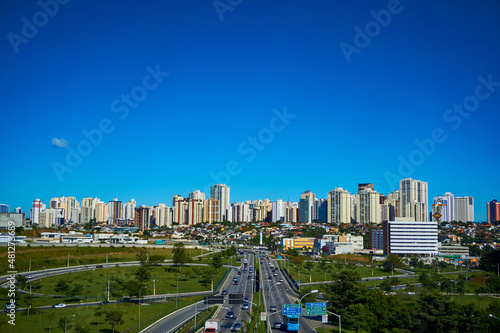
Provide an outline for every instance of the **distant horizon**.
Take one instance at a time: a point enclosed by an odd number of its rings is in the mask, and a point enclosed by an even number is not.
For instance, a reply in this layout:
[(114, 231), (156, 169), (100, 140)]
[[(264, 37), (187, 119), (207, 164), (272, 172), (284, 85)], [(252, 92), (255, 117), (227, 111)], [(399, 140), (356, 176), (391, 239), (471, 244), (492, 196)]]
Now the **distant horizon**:
[[(188, 197), (190, 192), (198, 190), (206, 194), (206, 199), (210, 198), (210, 192), (206, 192), (199, 188), (195, 188), (185, 194), (177, 193), (172, 194), (168, 200), (159, 200), (155, 202), (151, 200), (148, 201), (138, 200), (136, 195), (125, 199), (119, 199), (125, 196), (112, 196), (112, 198), (108, 200), (103, 199), (104, 196), (95, 195), (91, 196), (87, 195), (64, 195), (65, 197), (74, 196), (81, 204), (81, 200), (86, 197), (97, 198), (106, 203), (108, 203), (116, 198), (123, 203), (127, 202), (132, 199), (136, 200), (137, 206), (145, 205), (146, 206), (156, 206), (161, 203), (172, 208), (171, 205), (172, 199), (174, 195), (180, 195), (184, 198)], [(352, 194), (357, 194), (357, 183), (356, 186), (356, 191), (352, 192), (343, 186), (336, 186), (327, 192), (324, 197), (320, 197), (318, 193), (309, 188), (304, 190), (294, 197), (294, 199), (288, 197), (278, 196), (273, 199), (269, 196), (261, 198), (245, 199), (240, 199), (241, 195), (237, 196), (238, 199), (234, 200), (233, 197), (233, 190), (231, 187), (230, 200), (231, 204), (236, 202), (240, 202), (269, 199), (272, 203), (280, 199), (284, 201), (296, 202), (298, 203), (302, 193), (308, 190), (315, 194), (316, 199), (327, 199), (328, 192), (338, 187), (342, 188)], [(451, 191), (455, 198), (468, 196), (474, 198), (474, 214), (475, 222), (487, 222), (486, 203), (493, 200), (496, 198), (493, 198), (485, 203), (481, 210), (477, 204), (476, 198), (472, 195), (457, 195)], [(17, 207), (21, 207), (26, 216), (30, 216), (31, 204), (27, 211), (23, 206), (10, 204), (5, 202), (0, 202), (0, 204), (8, 204), (10, 212)], [(47, 204), (47, 209), (51, 198), (58, 197), (62, 197), (63, 195), (57, 196), (52, 195), (46, 201), (40, 197), (35, 197), (31, 202), (38, 198), (45, 204)], [(434, 196), (429, 196), (428, 201), (430, 207), (431, 207)], [(378, 192), (374, 183), (374, 190), (381, 195), (393, 192)], [(477, 213), (478, 209), (483, 211), (483, 216)], [(431, 211), (429, 209), (428, 216)]]

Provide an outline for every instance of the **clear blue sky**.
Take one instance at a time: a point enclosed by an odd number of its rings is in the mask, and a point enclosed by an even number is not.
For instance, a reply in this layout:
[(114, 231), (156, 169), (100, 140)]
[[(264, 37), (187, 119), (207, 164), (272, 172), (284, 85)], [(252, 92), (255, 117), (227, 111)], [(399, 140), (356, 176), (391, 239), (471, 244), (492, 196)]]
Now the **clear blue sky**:
[[(2, 77), (1, 84), (2, 152), (0, 202), (28, 211), (35, 197), (47, 202), (52, 196), (97, 196), (104, 200), (135, 198), (139, 204), (171, 203), (173, 194), (184, 195), (218, 181), (212, 176), (229, 167), (234, 174), (224, 181), (231, 186), (231, 201), (265, 199), (297, 200), (306, 188), (325, 199), (329, 190), (339, 186), (355, 193), (359, 182), (372, 182), (381, 194), (395, 189), (393, 179), (407, 176), (429, 182), (429, 200), (448, 191), (458, 196), (474, 196), (476, 220), (485, 220), (485, 202), (499, 197), (500, 60), (500, 3), (496, 1), (401, 1), (399, 5), (386, 1), (248, 1), (219, 2), (219, 14), (210, 1), (73, 1), (50, 8), (53, 17), (43, 14), (37, 1), (6, 1), (0, 3)], [(87, 148), (83, 132), (101, 127), (107, 131), (87, 155), (69, 165), (65, 162), (69, 149)], [(433, 148), (423, 156), (414, 140), (429, 140), (438, 129)], [(473, 112), (459, 113), (447, 110), (465, 102)], [(69, 147), (54, 147), (51, 139), (67, 140)], [(411, 156), (412, 170), (402, 170), (400, 156), (409, 162)], [(284, 122), (275, 116), (285, 109), (289, 116)], [(370, 11), (381, 12), (378, 24)], [(133, 92), (136, 100), (121, 100)], [(485, 87), (478, 77), (491, 82)]]

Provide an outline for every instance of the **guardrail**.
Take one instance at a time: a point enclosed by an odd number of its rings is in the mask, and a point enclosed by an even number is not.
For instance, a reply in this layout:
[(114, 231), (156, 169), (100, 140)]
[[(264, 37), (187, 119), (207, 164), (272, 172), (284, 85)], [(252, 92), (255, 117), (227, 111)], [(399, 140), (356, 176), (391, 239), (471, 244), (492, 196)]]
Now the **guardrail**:
[[(216, 312), (217, 308), (212, 307), (212, 308), (210, 311), (210, 313), (205, 320), (203, 320), (199, 323), (197, 323), (197, 326), (185, 333), (192, 333), (197, 332), (200, 328), (204, 326), (206, 320), (211, 319), (215, 312)], [(195, 316), (194, 315), (188, 319), (183, 325), (176, 329), (173, 333), (176, 333), (180, 331), (192, 321), (190, 320), (193, 320)], [(208, 310), (205, 310), (196, 316), (199, 316), (203, 314), (203, 313)]]

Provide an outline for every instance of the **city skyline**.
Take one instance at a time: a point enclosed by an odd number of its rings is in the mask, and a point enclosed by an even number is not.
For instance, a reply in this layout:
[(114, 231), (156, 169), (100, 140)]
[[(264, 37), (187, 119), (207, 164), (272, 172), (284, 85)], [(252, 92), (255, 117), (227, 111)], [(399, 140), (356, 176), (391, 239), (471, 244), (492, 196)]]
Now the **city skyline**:
[[(225, 184), (216, 184), (211, 187), (210, 199), (216, 199), (218, 215), (222, 216), (222, 220), (235, 220), (230, 211), (226, 217), (226, 209), (233, 209), (240, 204), (250, 202), (267, 201), (272, 204), (272, 216), (270, 217), (273, 222), (285, 215), (283, 203), (295, 203), (297, 208), (302, 215), (297, 216), (299, 222), (310, 222), (315, 219), (323, 223), (353, 222), (358, 223), (379, 223), (399, 217), (413, 217), (418, 221), (434, 221), (433, 215), (436, 211), (435, 205), (428, 205), (429, 201), (435, 204), (445, 203), (444, 208), (439, 210), (443, 213), (441, 221), (469, 221), (484, 222), (475, 216), (474, 196), (455, 196), (447, 191), (444, 196), (429, 197), (427, 193), (428, 182), (408, 178), (400, 180), (400, 190), (385, 194), (374, 190), (374, 183), (358, 183), (358, 192), (351, 193), (339, 187), (327, 193), (325, 199), (309, 190), (304, 191), (298, 200), (278, 198), (274, 200), (267, 198), (247, 198), (243, 200), (230, 200), (230, 187)], [(37, 211), (34, 220), (35, 224), (41, 211), (46, 208), (57, 208), (61, 199), (63, 206), (82, 209), (79, 221), (89, 221), (88, 214), (83, 211), (84, 206), (94, 206), (99, 202), (109, 206), (109, 220), (117, 220), (122, 211), (133, 209), (140, 206), (155, 207), (161, 206), (165, 207), (165, 201), (158, 200), (154, 203), (148, 203), (138, 202), (133, 198), (122, 206), (122, 201), (117, 198), (107, 201), (97, 196), (86, 196), (81, 199), (81, 205), (75, 196), (51, 197), (49, 204), (40, 205), (39, 198), (32, 201), (32, 210), (37, 202)], [(176, 194), (172, 196), (172, 206), (166, 205), (173, 210), (173, 221), (177, 223), (179, 210), (178, 203), (188, 207), (188, 201), (199, 201), (203, 205), (205, 198), (210, 198), (203, 192), (198, 189), (189, 192), (187, 196)], [(323, 203), (325, 211), (321, 219), (315, 216)], [(66, 209), (64, 213), (64, 219), (71, 219), (72, 214), (71, 209)], [(195, 221), (202, 221), (202, 211), (199, 211)], [(31, 219), (30, 209), (23, 210)], [(126, 208), (129, 203), (133, 203), (133, 208)], [(344, 198), (336, 197), (342, 192)], [(450, 214), (444, 211), (452, 209)], [(451, 201), (443, 198), (452, 197)], [(9, 206), (0, 203), (0, 206)], [(277, 211), (280, 217), (275, 216)], [(203, 212), (203, 218), (207, 217)], [(124, 215), (121, 219), (127, 219)], [(220, 204), (221, 200), (226, 203)]]
[(396, 181), (408, 177), (427, 181), (429, 201), (450, 191), (455, 197), (473, 196), (476, 220), (486, 221), (486, 203), (500, 196), (497, 188), (500, 183), (497, 129), (500, 118), (500, 46), (498, 42), (500, 2), (494, 1), (387, 1), (352, 3), (322, 2), (244, 1), (223, 11), (211, 2), (96, 2), (54, 2), (58, 7), (47, 7), (47, 1), (20, 2), (7, 1), (0, 12), (2, 40), (0, 56), (5, 62), (2, 82), (2, 130), (0, 134), (6, 156), (1, 165), (0, 202), (27, 210), (34, 199), (69, 194), (82, 198), (90, 193), (101, 198), (133, 198), (144, 204), (169, 203), (172, 195), (199, 189), (208, 195), (213, 184), (224, 183), (231, 187), (232, 202), (258, 198), (297, 200), (306, 188), (324, 199), (337, 186), (355, 194), (358, 182), (373, 182), (378, 193), (391, 193), (399, 187)]

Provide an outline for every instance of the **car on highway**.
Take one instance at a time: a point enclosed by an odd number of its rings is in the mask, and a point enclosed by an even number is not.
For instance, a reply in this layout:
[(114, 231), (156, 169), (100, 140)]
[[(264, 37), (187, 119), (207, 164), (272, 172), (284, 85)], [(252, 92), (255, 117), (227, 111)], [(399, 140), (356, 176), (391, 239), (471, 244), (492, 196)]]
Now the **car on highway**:
[(272, 280), (272, 276), (270, 275), (268, 278), (268, 280), (272, 281), (270, 280)]
[(270, 305), (269, 311), (272, 312), (276, 312), (277, 310), (276, 306), (272, 305), (271, 307)]
[(272, 274), (276, 277), (279, 275), (276, 273)]
[(120, 300), (118, 302), (122, 303), (126, 302), (130, 302), (130, 297), (125, 297)]
[(279, 282), (283, 282), (284, 281), (283, 278), (280, 278)]
[(233, 280), (233, 284), (236, 285), (238, 285), (238, 280)]
[(245, 297), (243, 298), (244, 302), (249, 302), (249, 298), (247, 297)]
[(227, 290), (222, 290), (221, 295), (227, 295)]
[(32, 275), (27, 275), (26, 277), (29, 279), (33, 278), (32, 277)]
[(238, 271), (237, 275), (241, 275), (241, 271)]
[(103, 305), (111, 303), (107, 300), (104, 300), (102, 301), (98, 304)]
[(234, 318), (234, 312), (232, 311), (228, 311), (226, 315), (226, 318)]
[(240, 331), (242, 328), (242, 324), (240, 322), (236, 322), (233, 326), (231, 331), (236, 332), (236, 331)]
[(51, 307), (56, 308), (64, 308), (67, 306), (63, 303), (57, 303), (59, 304), (55, 304)]
[(103, 268), (103, 265), (96, 265), (96, 268)]
[(242, 308), (242, 309), (247, 310), (249, 309), (249, 303), (245, 303), (247, 302), (243, 303)]
[(277, 321), (273, 323), (273, 329), (281, 329), (282, 325), (283, 324), (279, 321)]
[(248, 275), (247, 279), (251, 279), (252, 278), (251, 275)]

